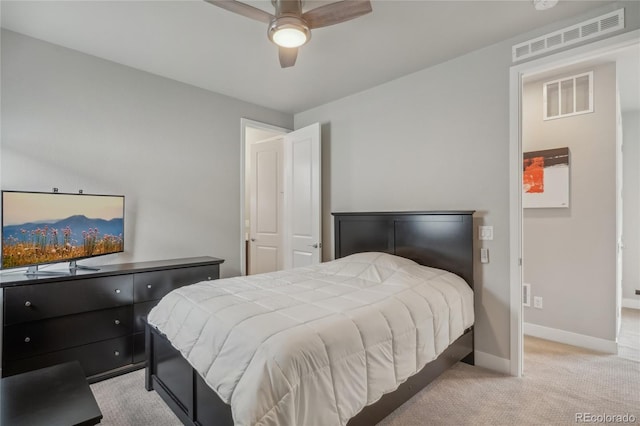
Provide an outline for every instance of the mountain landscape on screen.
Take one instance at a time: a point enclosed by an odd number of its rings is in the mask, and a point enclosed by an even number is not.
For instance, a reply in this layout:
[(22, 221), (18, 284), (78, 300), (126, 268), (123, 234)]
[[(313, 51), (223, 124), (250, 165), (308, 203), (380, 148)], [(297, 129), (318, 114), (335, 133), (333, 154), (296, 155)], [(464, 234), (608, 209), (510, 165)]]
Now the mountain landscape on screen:
[(75, 215), (59, 220), (41, 220), (21, 224), (7, 225), (2, 228), (3, 250), (2, 267), (7, 268), (61, 261), (123, 251), (123, 244), (124, 222), (123, 218), (116, 218), (108, 220), (97, 218), (89, 218), (83, 215)]

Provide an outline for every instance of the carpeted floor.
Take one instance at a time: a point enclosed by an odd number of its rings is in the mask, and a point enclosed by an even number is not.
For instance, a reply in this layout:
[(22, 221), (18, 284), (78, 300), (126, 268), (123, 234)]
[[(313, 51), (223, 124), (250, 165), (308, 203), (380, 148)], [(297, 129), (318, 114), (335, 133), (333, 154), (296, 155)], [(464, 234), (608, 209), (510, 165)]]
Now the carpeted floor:
[[(459, 363), (385, 419), (379, 426), (472, 425), (561, 425), (576, 424), (576, 413), (589, 413), (593, 415), (632, 415), (640, 424), (640, 363), (611, 355), (605, 355), (574, 347), (525, 336), (525, 377), (517, 378), (496, 374), (481, 368)], [(144, 371), (141, 370), (91, 385), (104, 417), (102, 424), (118, 426), (167, 425), (180, 425), (179, 421), (170, 411), (155, 392), (147, 392), (144, 388)]]

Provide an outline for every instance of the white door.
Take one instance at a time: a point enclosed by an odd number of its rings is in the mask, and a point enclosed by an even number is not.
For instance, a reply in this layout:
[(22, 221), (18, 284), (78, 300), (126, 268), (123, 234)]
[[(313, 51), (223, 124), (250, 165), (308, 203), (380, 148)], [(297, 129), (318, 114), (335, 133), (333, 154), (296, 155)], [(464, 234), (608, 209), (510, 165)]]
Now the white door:
[(319, 122), (309, 126), (284, 135), (285, 157), (285, 221), (284, 268), (287, 269), (321, 263), (321, 148), (320, 127)]
[(275, 271), (283, 268), (283, 175), (284, 169), (283, 136), (276, 137), (250, 145), (250, 222), (248, 274), (250, 275)]

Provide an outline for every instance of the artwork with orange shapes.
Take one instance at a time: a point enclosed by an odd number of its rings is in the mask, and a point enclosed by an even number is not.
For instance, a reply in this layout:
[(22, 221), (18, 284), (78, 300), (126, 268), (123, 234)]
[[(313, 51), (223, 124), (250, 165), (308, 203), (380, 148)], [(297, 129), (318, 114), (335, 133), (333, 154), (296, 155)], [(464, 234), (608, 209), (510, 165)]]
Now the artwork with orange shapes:
[(540, 156), (541, 157), (524, 158), (524, 168), (523, 175), (524, 191), (527, 193), (544, 193), (544, 157)]
[(548, 150), (525, 152), (523, 156), (523, 208), (546, 208), (569, 207), (569, 148), (558, 148)]

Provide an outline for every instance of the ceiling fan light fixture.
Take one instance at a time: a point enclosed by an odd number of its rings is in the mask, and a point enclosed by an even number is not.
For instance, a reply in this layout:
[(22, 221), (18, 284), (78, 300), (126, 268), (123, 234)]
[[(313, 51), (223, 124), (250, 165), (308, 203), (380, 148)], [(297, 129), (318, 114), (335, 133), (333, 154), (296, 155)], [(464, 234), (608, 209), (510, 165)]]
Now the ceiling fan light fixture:
[(278, 45), (283, 47), (292, 48), (301, 46), (306, 43), (307, 39), (306, 34), (298, 28), (280, 28), (275, 31), (272, 38), (274, 43)]
[(247, 4), (246, 0), (242, 1), (236, 0), (204, 0), (211, 4), (234, 13), (265, 23), (269, 24), (267, 32), (269, 40), (278, 46), (278, 55), (281, 68), (294, 67), (298, 53), (298, 48), (309, 42), (311, 35), (311, 29), (322, 28), (351, 20), (372, 12), (371, 0), (331, 0), (327, 3), (303, 12), (303, 0), (270, 0), (276, 11), (271, 14), (260, 8)]
[(270, 40), (279, 46), (287, 48), (294, 48), (302, 46), (309, 41), (311, 34), (307, 25), (300, 19), (296, 17), (285, 16), (274, 20), (269, 27), (268, 34)]

